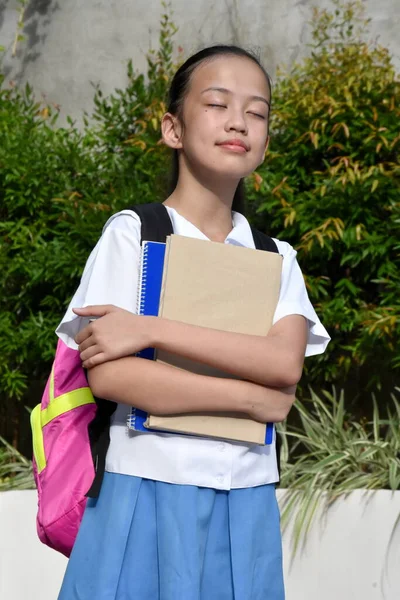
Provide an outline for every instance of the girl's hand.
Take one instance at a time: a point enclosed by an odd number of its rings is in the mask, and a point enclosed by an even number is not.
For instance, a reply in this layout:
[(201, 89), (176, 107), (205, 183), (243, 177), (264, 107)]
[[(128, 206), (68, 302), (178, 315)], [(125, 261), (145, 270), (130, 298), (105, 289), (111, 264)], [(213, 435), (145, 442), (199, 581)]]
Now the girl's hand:
[(80, 355), (84, 368), (90, 369), (102, 363), (131, 355), (153, 345), (152, 342), (153, 338), (152, 333), (156, 317), (139, 316), (112, 305), (99, 305), (82, 308), (74, 308), (73, 311), (79, 316), (88, 318), (92, 317), (97, 318), (77, 334), (75, 340), (79, 347)]

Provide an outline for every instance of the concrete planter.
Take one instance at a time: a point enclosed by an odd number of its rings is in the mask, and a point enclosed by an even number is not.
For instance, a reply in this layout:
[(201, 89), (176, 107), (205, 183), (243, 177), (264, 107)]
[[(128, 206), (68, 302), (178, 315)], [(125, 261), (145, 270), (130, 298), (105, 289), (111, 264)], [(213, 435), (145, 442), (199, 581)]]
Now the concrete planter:
[[(291, 562), (291, 545), (292, 532), (290, 528), (284, 534), (285, 577), (287, 600), (400, 600), (400, 522), (400, 491), (392, 492), (385, 490), (370, 492), (363, 490), (358, 490), (336, 501), (321, 518), (317, 515), (304, 548), (300, 549), (294, 560)], [(280, 496), (285, 492), (281, 489)]]
[[(400, 525), (394, 530), (397, 518), (400, 514), (400, 491), (392, 493), (388, 491), (366, 492), (358, 490), (334, 503), (320, 522), (315, 523), (304, 547), (291, 562), (291, 532), (289, 527), (284, 537), (285, 575), (287, 600), (400, 600)], [(63, 556), (49, 549), (37, 540), (35, 527), (36, 505), (36, 491), (31, 491), (0, 493), (0, 598), (8, 600), (56, 600), (67, 561)], [(280, 499), (286, 491), (280, 489), (278, 495)]]

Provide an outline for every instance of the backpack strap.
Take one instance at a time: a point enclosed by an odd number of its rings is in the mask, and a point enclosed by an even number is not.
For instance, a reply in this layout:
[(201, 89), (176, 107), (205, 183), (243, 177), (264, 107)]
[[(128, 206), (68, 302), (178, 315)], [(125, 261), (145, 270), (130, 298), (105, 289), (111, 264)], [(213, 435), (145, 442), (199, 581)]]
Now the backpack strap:
[(137, 213), (141, 220), (141, 240), (160, 242), (165, 242), (167, 236), (173, 234), (173, 228), (167, 209), (163, 204), (157, 203), (151, 203), (129, 207), (129, 209)]
[(278, 247), (273, 239), (267, 235), (263, 233), (251, 226), (250, 225), (256, 249), (273, 252), (275, 253), (279, 253)]
[(105, 466), (106, 456), (110, 441), (110, 420), (118, 405), (114, 402), (94, 397), (97, 407), (96, 413), (94, 418), (90, 423), (88, 427), (88, 431), (91, 451), (95, 474), (92, 484), (85, 497), (96, 498), (99, 496), (105, 470)]
[[(259, 231), (251, 226), (254, 241), (256, 249), (278, 253), (279, 253), (278, 247), (273, 239), (265, 234)], [(280, 458), (282, 441), (281, 436), (276, 433), (276, 451), (278, 471), (279, 475), (281, 471), (281, 462)]]
[[(97, 398), (95, 398), (97, 406), (96, 416), (90, 424), (88, 430), (93, 461), (95, 468), (95, 476), (90, 489), (85, 496), (97, 499), (99, 494), (105, 470), (105, 466), (106, 456), (110, 442), (110, 422), (112, 414), (116, 411), (117, 403)], [(129, 207), (129, 209), (137, 213), (141, 220), (141, 240), (161, 242), (165, 242), (167, 236), (173, 233), (173, 227), (166, 208), (163, 204), (153, 203)]]

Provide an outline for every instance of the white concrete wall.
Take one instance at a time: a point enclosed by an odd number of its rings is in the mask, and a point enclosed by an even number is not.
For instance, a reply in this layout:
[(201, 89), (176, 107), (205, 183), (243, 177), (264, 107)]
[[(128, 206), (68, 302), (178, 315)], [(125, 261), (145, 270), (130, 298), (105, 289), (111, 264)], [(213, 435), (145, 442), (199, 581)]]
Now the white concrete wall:
[[(89, 82), (100, 83), (105, 91), (109, 92), (125, 83), (126, 60), (131, 57), (139, 71), (145, 69), (145, 55), (149, 47), (157, 47), (161, 9), (159, 0), (30, 0), (27, 4), (24, 33), (27, 41), (19, 43), (16, 57), (12, 59), (11, 54), (18, 15), (16, 9), (19, 5), (17, 0), (0, 0), (0, 44), (8, 49), (3, 65), (9, 77), (20, 83), (31, 82), (37, 94), (45, 94), (48, 100), (61, 105), (63, 115), (81, 116), (83, 110), (92, 108), (93, 90)], [(309, 51), (310, 31), (308, 24), (312, 5), (331, 6), (330, 0), (217, 0), (171, 0), (175, 21), (179, 28), (175, 43), (182, 46), (186, 56), (201, 46), (219, 42), (233, 42), (259, 49), (266, 67), (273, 75), (278, 64), (291, 63)], [(371, 37), (377, 38), (394, 53), (396, 66), (400, 68), (400, 0), (364, 0), (367, 16), (371, 18)]]
[[(305, 547), (291, 563), (291, 536), (289, 530), (284, 536), (285, 576), (287, 600), (400, 600), (400, 524), (391, 538), (396, 520), (400, 514), (400, 492), (380, 491), (374, 494), (356, 491), (346, 499), (342, 499), (330, 508), (325, 522), (313, 527)], [(67, 559), (43, 545), (37, 540), (35, 526), (36, 504), (36, 491), (0, 493), (0, 599), (5, 600), (56, 600)]]

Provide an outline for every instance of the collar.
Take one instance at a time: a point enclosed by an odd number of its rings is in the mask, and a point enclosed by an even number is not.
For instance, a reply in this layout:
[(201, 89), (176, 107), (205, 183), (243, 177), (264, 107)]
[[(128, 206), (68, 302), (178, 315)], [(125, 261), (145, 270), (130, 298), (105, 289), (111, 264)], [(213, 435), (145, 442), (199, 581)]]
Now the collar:
[[(246, 218), (240, 213), (232, 211), (232, 230), (225, 239), (225, 243), (240, 246), (251, 248), (255, 247), (253, 238), (250, 226)], [(179, 214), (174, 208), (166, 207), (173, 225), (174, 233), (180, 235), (184, 235), (200, 239), (209, 240), (207, 236), (192, 223)]]

